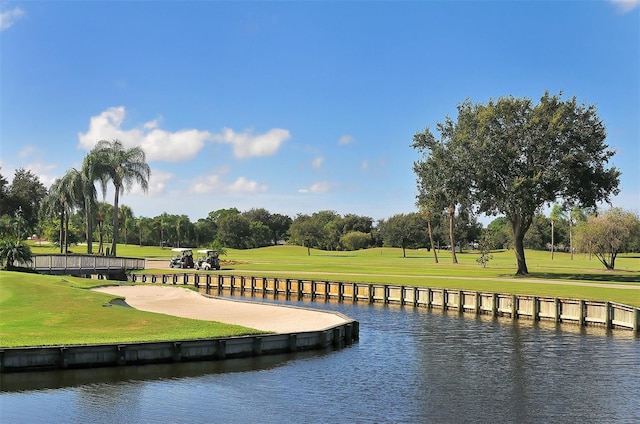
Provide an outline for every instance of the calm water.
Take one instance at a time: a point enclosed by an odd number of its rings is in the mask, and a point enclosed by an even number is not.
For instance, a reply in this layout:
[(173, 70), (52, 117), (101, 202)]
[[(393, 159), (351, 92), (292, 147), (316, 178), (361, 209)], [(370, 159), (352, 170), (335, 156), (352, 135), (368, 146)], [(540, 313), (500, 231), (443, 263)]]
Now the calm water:
[(609, 334), (600, 330), (582, 330), (572, 326), (556, 327), (525, 322), (517, 326), (509, 321), (406, 308), (329, 303), (305, 303), (312, 307), (337, 310), (360, 321), (360, 342), (342, 350), (215, 363), (194, 363), (108, 369), (2, 375), (0, 398), (0, 421), (4, 423), (72, 422), (127, 423), (187, 422), (192, 423), (270, 423), (293, 422), (318, 423), (350, 422), (357, 423), (476, 423), (516, 422), (521, 423), (581, 423), (640, 422), (640, 340), (627, 332)]

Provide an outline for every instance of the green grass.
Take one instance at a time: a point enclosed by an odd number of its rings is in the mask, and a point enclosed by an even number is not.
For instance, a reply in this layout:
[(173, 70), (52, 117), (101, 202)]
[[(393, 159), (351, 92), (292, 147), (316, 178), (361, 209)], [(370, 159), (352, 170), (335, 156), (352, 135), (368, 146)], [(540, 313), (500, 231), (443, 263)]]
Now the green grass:
[[(510, 251), (496, 251), (485, 269), (476, 262), (480, 254), (476, 252), (466, 252), (457, 255), (460, 263), (453, 265), (450, 251), (438, 251), (439, 263), (435, 265), (432, 252), (425, 250), (407, 250), (405, 258), (400, 248), (376, 248), (349, 252), (341, 251), (331, 252), (312, 249), (309, 256), (306, 248), (286, 245), (247, 250), (227, 249), (227, 255), (221, 257), (223, 269), (219, 272), (227, 274), (288, 277), (322, 280), (359, 282), (475, 290), (554, 297), (580, 298), (588, 300), (607, 300), (640, 307), (640, 290), (625, 289), (621, 286), (636, 287), (640, 286), (640, 254), (621, 255), (617, 258), (615, 271), (605, 270), (598, 260), (585, 254), (576, 254), (572, 260), (569, 254), (556, 252), (552, 261), (550, 252), (527, 250), (526, 257), (530, 275), (525, 278), (513, 276), (517, 267), (514, 253)], [(118, 255), (168, 260), (173, 252), (167, 248), (118, 245)], [(185, 271), (162, 269), (146, 269), (145, 274), (165, 274)], [(72, 250), (77, 253), (83, 253), (85, 246), (75, 246)]]
[[(314, 250), (308, 256), (306, 248), (295, 246), (274, 246), (259, 249), (243, 250), (229, 249), (227, 255), (222, 257), (223, 263), (221, 273), (242, 275), (271, 276), (325, 280), (461, 289), (555, 297), (613, 301), (640, 307), (640, 290), (629, 289), (640, 287), (640, 258), (632, 255), (622, 256), (617, 261), (618, 270), (606, 271), (597, 260), (586, 255), (574, 255), (573, 261), (568, 253), (556, 253), (552, 261), (549, 252), (531, 251), (526, 252), (530, 275), (524, 278), (515, 276), (516, 263), (513, 251), (498, 251), (492, 253), (494, 257), (484, 269), (476, 261), (480, 253), (466, 252), (458, 255), (459, 264), (452, 264), (451, 252), (438, 251), (439, 263), (435, 264), (432, 253), (425, 250), (408, 250), (404, 258), (401, 249), (379, 248), (348, 252), (333, 252)], [(185, 271), (149, 269), (143, 273), (158, 274)]]
[(141, 311), (124, 306), (110, 305), (110, 301), (118, 297), (85, 289), (103, 283), (103, 281), (68, 277), (50, 276), (0, 271), (0, 347), (61, 345), (196, 339), (261, 333), (259, 331), (237, 326), (208, 321), (188, 319)]

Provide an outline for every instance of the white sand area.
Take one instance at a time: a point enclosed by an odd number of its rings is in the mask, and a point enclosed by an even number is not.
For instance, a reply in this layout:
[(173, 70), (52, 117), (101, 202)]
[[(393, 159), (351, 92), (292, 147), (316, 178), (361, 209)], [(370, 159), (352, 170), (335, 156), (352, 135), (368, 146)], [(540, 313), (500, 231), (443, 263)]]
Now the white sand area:
[(124, 297), (128, 305), (136, 309), (187, 318), (220, 322), (239, 325), (268, 332), (285, 333), (313, 331), (318, 331), (348, 322), (352, 320), (338, 313), (288, 306), (276, 305), (206, 296), (186, 288), (167, 286), (137, 286), (113, 286), (97, 288), (93, 290)]

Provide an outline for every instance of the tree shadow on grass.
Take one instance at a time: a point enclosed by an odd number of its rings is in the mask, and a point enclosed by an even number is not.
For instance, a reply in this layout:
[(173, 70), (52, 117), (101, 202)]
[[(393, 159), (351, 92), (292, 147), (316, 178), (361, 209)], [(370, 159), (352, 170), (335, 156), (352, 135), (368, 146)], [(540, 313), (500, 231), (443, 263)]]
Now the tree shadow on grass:
[(623, 274), (610, 274), (605, 272), (601, 273), (556, 273), (536, 272), (532, 272), (526, 277), (531, 278), (535, 278), (555, 280), (570, 280), (587, 281), (621, 283), (636, 283), (640, 284), (640, 273), (636, 272), (631, 272), (627, 275)]

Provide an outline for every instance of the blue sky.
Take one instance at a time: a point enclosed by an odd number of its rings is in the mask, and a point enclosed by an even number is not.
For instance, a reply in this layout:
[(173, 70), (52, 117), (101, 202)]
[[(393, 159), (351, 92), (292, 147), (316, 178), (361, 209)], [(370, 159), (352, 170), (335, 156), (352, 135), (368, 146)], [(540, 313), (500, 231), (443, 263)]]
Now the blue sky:
[(163, 212), (188, 215), (194, 222), (216, 209), (235, 207), (242, 211), (257, 207), (292, 216), (326, 209), (385, 219), (395, 214), (415, 211), (416, 183), (411, 164), (420, 157), (410, 146), (414, 134), (456, 112), (456, 106), (467, 98), (477, 103), (508, 95), (538, 99), (546, 90), (595, 105), (608, 130), (608, 144), (618, 153), (612, 163), (622, 171), (621, 194), (613, 199), (613, 205), (640, 212), (640, 23), (638, 1), (588, 1), (226, 2), (0, 2), (0, 162), (2, 174), (11, 182), (15, 168), (31, 169), (47, 187), (70, 168), (78, 166), (97, 140), (118, 138), (127, 146), (142, 145), (152, 170), (148, 194), (135, 187), (121, 198), (137, 216), (155, 217)]

